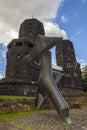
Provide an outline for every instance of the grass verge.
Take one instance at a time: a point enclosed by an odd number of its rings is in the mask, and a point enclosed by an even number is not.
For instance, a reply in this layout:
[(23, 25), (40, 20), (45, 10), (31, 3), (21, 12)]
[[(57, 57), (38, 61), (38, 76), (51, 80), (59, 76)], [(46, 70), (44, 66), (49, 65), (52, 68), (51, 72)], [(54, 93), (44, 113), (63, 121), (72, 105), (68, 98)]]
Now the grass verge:
[(7, 95), (3, 96), (5, 95), (0, 95), (0, 99), (13, 99), (26, 98), (33, 98), (35, 97), (23, 96), (5, 96)]
[(11, 118), (17, 117), (18, 116), (22, 116), (30, 114), (34, 114), (43, 112), (47, 112), (49, 110), (30, 110), (32, 111), (22, 112), (14, 112), (16, 113), (12, 112), (14, 113), (9, 113), (0, 115), (0, 120), (5, 120)]

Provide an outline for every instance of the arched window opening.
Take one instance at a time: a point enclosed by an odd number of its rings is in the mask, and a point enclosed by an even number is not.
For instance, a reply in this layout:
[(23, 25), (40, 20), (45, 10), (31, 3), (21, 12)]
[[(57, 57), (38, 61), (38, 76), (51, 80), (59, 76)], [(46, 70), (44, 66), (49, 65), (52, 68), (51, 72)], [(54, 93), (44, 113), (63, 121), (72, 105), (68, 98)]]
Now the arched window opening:
[(70, 63), (67, 63), (67, 68), (70, 68)]

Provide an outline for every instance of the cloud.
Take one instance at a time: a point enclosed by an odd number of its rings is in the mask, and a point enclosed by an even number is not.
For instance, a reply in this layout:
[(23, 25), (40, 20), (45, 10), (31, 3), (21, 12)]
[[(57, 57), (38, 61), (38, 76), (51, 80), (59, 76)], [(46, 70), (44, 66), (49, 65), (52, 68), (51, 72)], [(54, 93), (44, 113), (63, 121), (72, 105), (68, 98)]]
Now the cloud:
[(74, 36), (70, 36), (70, 38), (74, 41), (76, 41), (76, 38)]
[(72, 35), (69, 37), (75, 42), (77, 38), (84, 30), (84, 28), (80, 29), (79, 29), (74, 36)]
[(3, 70), (0, 70), (0, 79), (4, 78), (5, 76), (5, 74)]
[(4, 76), (5, 78), (5, 74), (3, 70), (0, 70), (0, 78), (1, 80)]
[(1, 73), (0, 75), (0, 79), (2, 79), (4, 77)]
[(18, 38), (18, 32), (12, 29), (7, 32), (6, 33), (7, 35), (12, 37), (13, 38)]
[(32, 16), (42, 21), (42, 22), (47, 20), (49, 19), (53, 19), (55, 18), (59, 8), (63, 2), (65, 0), (45, 0), (47, 1), (39, 0), (0, 0), (0, 42), (2, 42), (6, 44), (17, 34), (20, 23), (23, 22), (24, 19), (32, 18)]
[(69, 18), (65, 15), (62, 15), (61, 17), (61, 21), (64, 23), (68, 23), (69, 22)]
[(78, 35), (85, 29), (81, 29), (77, 31), (77, 35)]
[(80, 34), (85, 30), (83, 28), (79, 30), (76, 32), (76, 34), (70, 36), (70, 39), (74, 41), (72, 42), (76, 42), (76, 40)]
[(44, 24), (45, 32), (46, 36), (54, 36), (58, 37), (59, 36), (63, 37), (63, 39), (67, 39), (67, 34), (65, 30), (61, 29), (60, 28), (57, 24), (53, 23), (48, 21), (49, 22), (44, 22)]
[(51, 50), (52, 54), (51, 52), (52, 56), (52, 64), (55, 64), (56, 66), (56, 59), (55, 52), (55, 48), (54, 46)]
[(81, 67), (81, 69), (85, 66), (87, 65), (87, 62), (84, 61), (86, 60), (76, 57), (77, 58), (77, 62), (80, 63)]
[(2, 51), (2, 58), (6, 58), (6, 50), (4, 51)]

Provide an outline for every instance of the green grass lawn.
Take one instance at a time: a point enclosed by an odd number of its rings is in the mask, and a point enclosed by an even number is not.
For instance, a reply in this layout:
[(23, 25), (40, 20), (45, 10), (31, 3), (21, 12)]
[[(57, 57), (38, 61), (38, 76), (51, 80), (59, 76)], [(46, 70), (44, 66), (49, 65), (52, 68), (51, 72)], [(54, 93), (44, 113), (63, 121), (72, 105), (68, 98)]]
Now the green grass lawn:
[(22, 116), (30, 114), (34, 114), (43, 112), (47, 112), (49, 110), (29, 110), (31, 111), (23, 112), (16, 112), (12, 113), (14, 112), (5, 114), (0, 115), (0, 120), (5, 120), (11, 118), (17, 117), (18, 116)]
[(33, 98), (35, 97), (25, 96), (12, 96), (0, 95), (0, 99), (13, 99), (26, 98)]
[(18, 116), (22, 116), (28, 114), (33, 114), (37, 112), (38, 111), (31, 111), (27, 112), (22, 112), (10, 113), (0, 115), (0, 120), (4, 120), (10, 118), (12, 118)]
[[(25, 96), (10, 96), (4, 95), (0, 95), (0, 99), (13, 99), (26, 98), (32, 98), (33, 99), (35, 97)], [(87, 91), (86, 93), (75, 95), (78, 96), (87, 96)]]

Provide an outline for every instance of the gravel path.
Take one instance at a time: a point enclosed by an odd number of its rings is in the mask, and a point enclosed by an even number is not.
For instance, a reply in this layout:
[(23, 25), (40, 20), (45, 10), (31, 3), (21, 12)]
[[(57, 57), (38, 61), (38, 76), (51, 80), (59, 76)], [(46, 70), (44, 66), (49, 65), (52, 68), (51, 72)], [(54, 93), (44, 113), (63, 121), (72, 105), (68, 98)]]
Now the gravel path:
[(49, 110), (48, 112), (44, 112), (28, 115), (18, 117), (9, 119), (8, 120), (0, 121), (0, 130), (87, 130), (87, 108), (82, 108), (84, 109), (71, 109), (70, 111), (70, 115), (72, 119), (72, 124), (70, 125), (65, 124), (67, 123), (61, 122), (61, 121), (55, 110)]

